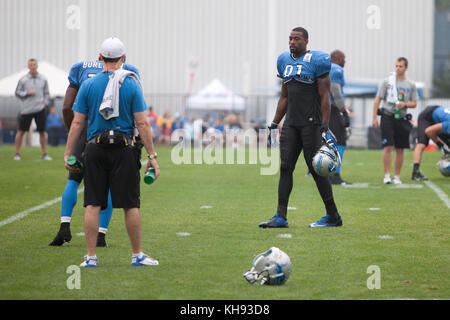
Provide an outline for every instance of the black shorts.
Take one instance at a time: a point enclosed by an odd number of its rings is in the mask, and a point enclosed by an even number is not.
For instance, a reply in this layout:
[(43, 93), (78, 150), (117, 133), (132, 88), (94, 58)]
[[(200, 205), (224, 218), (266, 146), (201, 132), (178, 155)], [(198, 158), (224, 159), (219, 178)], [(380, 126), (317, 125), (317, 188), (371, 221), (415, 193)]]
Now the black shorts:
[(380, 125), (382, 142), (382, 147), (394, 146), (395, 148), (404, 149), (410, 147), (409, 140), (409, 136), (412, 126), (408, 120), (402, 119), (396, 120), (393, 116), (389, 116), (384, 114), (381, 117), (381, 121)]
[[(80, 136), (76, 142), (72, 150), (72, 154), (84, 164), (84, 152), (86, 144), (87, 127), (87, 123), (85, 123), (85, 127), (81, 130)], [(83, 180), (84, 172), (83, 170), (82, 172), (78, 173), (69, 172), (68, 177), (69, 180), (73, 180), (78, 182), (79, 184)]]
[(335, 104), (331, 104), (331, 109), (329, 123), (329, 127), (335, 136), (337, 141), (337, 145), (344, 146), (346, 146), (346, 130), (345, 121), (346, 121), (344, 117), (341, 113), (338, 108)]
[(112, 204), (114, 208), (140, 208), (140, 169), (141, 167), (138, 149), (133, 146), (116, 148), (105, 148), (100, 145), (86, 143), (84, 162), (85, 162), (84, 175), (84, 182), (85, 186), (84, 197), (84, 206), (92, 205), (97, 206), (101, 206), (103, 210), (107, 206), (108, 194), (109, 189), (111, 192)]
[(45, 107), (43, 110), (35, 113), (27, 114), (20, 114), (19, 117), (19, 130), (22, 131), (28, 131), (30, 128), (31, 122), (34, 117), (36, 123), (37, 131), (40, 132), (46, 131), (46, 112)]
[(418, 134), (417, 141), (418, 143), (428, 145), (429, 141), (429, 137), (425, 134), (425, 130), (430, 126), (435, 124), (432, 119), (432, 115), (433, 111), (439, 106), (428, 106), (425, 110), (420, 113), (418, 119)]
[(295, 166), (302, 149), (304, 152), (304, 157), (310, 171), (312, 171), (312, 159), (317, 151), (322, 145), (319, 126), (308, 126), (300, 127), (287, 125), (285, 124), (282, 129), (280, 139), (280, 148), (281, 164), (282, 168), (287, 168), (291, 170), (295, 170)]

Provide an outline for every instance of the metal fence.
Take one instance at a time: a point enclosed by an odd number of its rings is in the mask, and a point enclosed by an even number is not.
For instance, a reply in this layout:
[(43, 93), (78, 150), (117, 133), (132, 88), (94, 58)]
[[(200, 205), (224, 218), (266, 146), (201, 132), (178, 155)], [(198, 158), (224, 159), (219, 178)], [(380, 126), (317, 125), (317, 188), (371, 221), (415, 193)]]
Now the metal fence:
[[(349, 97), (345, 100), (352, 107), (355, 117), (351, 119), (352, 134), (347, 142), (348, 148), (368, 148), (369, 129), (372, 125), (373, 101), (373, 97)], [(222, 110), (187, 110), (185, 107), (186, 96), (182, 94), (149, 94), (145, 96), (148, 106), (152, 106), (158, 115), (162, 115), (166, 111), (170, 111), (173, 116), (176, 112), (182, 115), (186, 114), (192, 117), (207, 120), (216, 115), (223, 118), (231, 112)], [(268, 114), (268, 110), (272, 110), (278, 99), (278, 96), (268, 95), (256, 95), (246, 97), (246, 109), (240, 113), (243, 128), (250, 128), (256, 120), (260, 120), (266, 123), (270, 121), (274, 114)], [(17, 129), (17, 116), (20, 109), (20, 101), (14, 97), (2, 97), (0, 100), (0, 118), (2, 122), (3, 129)], [(439, 105), (450, 106), (450, 99), (433, 99), (430, 98), (418, 100), (417, 108), (409, 110), (413, 117), (413, 122), (417, 120), (419, 113), (429, 105)], [(54, 105), (60, 114), (62, 114), (63, 99), (54, 99)]]

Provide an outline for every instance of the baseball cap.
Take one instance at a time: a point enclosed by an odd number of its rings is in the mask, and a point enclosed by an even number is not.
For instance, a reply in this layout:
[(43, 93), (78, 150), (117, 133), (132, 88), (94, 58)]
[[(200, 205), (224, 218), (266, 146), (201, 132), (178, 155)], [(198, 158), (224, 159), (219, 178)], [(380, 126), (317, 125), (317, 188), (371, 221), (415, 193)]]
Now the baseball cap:
[(103, 41), (100, 48), (100, 54), (105, 58), (113, 58), (111, 59), (122, 57), (125, 53), (125, 47), (121, 40), (115, 37), (110, 37)]

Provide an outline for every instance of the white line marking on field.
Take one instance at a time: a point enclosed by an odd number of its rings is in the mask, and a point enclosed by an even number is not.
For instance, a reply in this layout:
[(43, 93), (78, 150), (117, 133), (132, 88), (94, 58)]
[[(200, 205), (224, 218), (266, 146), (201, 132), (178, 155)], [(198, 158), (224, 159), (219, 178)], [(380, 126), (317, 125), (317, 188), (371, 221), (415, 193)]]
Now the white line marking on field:
[(200, 209), (211, 209), (212, 207), (213, 206), (209, 206), (205, 205), (206, 206), (201, 206)]
[(182, 237), (186, 237), (192, 235), (188, 232), (179, 232), (177, 233), (176, 234), (176, 235)]
[(393, 185), (393, 188), (402, 189), (419, 189), (423, 188), (423, 185), (421, 184), (401, 184), (397, 185)]
[(84, 232), (80, 232), (75, 234), (77, 236), (81, 236), (79, 237), (85, 236), (85, 233)]
[(297, 208), (295, 207), (288, 207), (287, 210), (297, 210)]
[(369, 183), (354, 183), (350, 185), (342, 185), (346, 188), (367, 188), (369, 187)]
[(276, 237), (281, 238), (288, 238), (286, 239), (292, 238), (292, 235), (290, 234), (281, 234)]
[(393, 236), (387, 235), (380, 235), (376, 237), (379, 239), (385, 240), (389, 239), (393, 239)]
[(432, 189), (445, 204), (450, 210), (450, 201), (447, 194), (443, 191), (440, 188), (430, 181), (424, 181), (425, 184)]
[[(39, 205), (26, 210), (18, 213), (15, 215), (2, 221), (0, 221), (0, 227), (19, 220), (36, 211), (38, 211), (45, 208), (55, 204), (61, 201), (62, 197), (59, 197), (52, 200), (46, 202)], [(79, 188), (81, 189), (76, 192), (80, 193), (84, 191), (84, 188)]]
[(374, 208), (369, 208), (370, 211), (379, 211), (380, 209), (381, 208), (372, 207)]

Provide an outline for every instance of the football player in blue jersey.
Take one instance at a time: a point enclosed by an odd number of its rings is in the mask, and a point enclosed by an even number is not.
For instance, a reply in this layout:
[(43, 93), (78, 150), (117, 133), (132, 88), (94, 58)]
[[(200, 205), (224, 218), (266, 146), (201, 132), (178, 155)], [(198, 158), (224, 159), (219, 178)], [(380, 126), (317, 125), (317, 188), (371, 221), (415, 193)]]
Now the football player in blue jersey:
[(445, 157), (450, 157), (450, 107), (438, 106), (428, 106), (425, 110), (420, 113), (418, 119), (418, 133), (417, 144), (415, 147), (413, 157), (413, 170), (411, 179), (417, 181), (425, 181), (429, 180), (420, 172), (420, 165), (423, 152), (428, 144), (430, 139), (441, 149)]
[(331, 109), (329, 125), (330, 130), (334, 133), (337, 141), (337, 148), (340, 155), (341, 161), (334, 175), (330, 177), (331, 184), (338, 185), (350, 185), (351, 183), (343, 180), (340, 175), (341, 167), (343, 159), (343, 155), (346, 148), (347, 132), (346, 128), (350, 125), (345, 103), (345, 98), (343, 88), (345, 85), (344, 70), (343, 70), (345, 63), (345, 55), (341, 50), (336, 50), (330, 53), (331, 59), (331, 63), (330, 77), (331, 83), (330, 87), (331, 99)]
[(342, 226), (342, 219), (339, 214), (333, 196), (332, 187), (328, 178), (317, 174), (312, 166), (312, 158), (321, 146), (324, 138), (331, 135), (328, 126), (330, 114), (330, 76), (331, 60), (329, 54), (321, 51), (313, 51), (307, 50), (308, 38), (308, 32), (303, 28), (299, 27), (292, 30), (289, 37), (289, 51), (283, 53), (278, 57), (277, 64), (278, 75), (282, 80), (282, 88), (275, 115), (269, 130), (277, 128), (284, 116), (285, 119), (281, 132), (280, 145), (281, 164), (278, 191), (278, 206), (276, 214), (268, 221), (258, 224), (262, 228), (277, 228), (288, 227), (287, 214), (288, 201), (293, 185), (293, 172), (300, 153), (303, 149), (305, 161), (313, 177), (326, 209), (326, 215), (317, 222), (309, 224), (309, 227), (335, 227)]
[[(103, 61), (84, 61), (73, 64), (68, 77), (69, 85), (66, 91), (63, 107), (63, 116), (64, 122), (69, 130), (74, 116), (72, 108), (79, 89), (84, 81), (89, 78), (94, 76), (98, 73), (103, 71)], [(78, 172), (69, 172), (67, 183), (62, 195), (61, 216), (60, 228), (56, 236), (49, 244), (51, 246), (61, 246), (65, 242), (70, 242), (71, 238), (70, 225), (73, 210), (77, 202), (77, 190), (83, 178), (83, 173), (80, 169)], [(108, 196), (108, 206), (100, 212), (99, 230), (97, 242), (97, 246), (102, 247), (106, 247), (106, 242), (105, 237), (113, 211), (110, 195)], [(86, 144), (86, 126), (82, 132), (73, 150), (73, 155), (82, 162), (84, 149)], [(129, 64), (123, 64), (122, 68), (135, 72), (139, 76), (138, 70), (133, 66)]]

